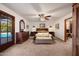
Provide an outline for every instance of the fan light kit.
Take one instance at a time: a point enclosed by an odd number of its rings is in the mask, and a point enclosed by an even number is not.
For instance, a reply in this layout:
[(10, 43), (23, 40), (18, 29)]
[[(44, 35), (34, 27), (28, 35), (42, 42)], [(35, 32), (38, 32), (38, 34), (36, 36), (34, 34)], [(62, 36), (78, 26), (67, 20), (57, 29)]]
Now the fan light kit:
[(45, 21), (44, 14), (39, 14), (40, 18), (41, 21)]

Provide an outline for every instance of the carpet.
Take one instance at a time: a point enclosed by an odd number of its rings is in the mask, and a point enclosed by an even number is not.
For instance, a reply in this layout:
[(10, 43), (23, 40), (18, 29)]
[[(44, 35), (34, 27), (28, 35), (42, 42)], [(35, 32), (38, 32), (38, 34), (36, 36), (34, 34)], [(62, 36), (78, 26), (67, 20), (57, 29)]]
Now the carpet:
[(64, 42), (58, 39), (55, 39), (55, 42), (57, 43), (51, 44), (40, 44), (42, 45), (38, 44), (34, 44), (32, 39), (28, 39), (27, 41), (21, 44), (17, 44), (12, 46), (4, 51), (0, 53), (1, 56), (71, 56), (72, 54), (72, 39), (70, 39), (66, 42)]

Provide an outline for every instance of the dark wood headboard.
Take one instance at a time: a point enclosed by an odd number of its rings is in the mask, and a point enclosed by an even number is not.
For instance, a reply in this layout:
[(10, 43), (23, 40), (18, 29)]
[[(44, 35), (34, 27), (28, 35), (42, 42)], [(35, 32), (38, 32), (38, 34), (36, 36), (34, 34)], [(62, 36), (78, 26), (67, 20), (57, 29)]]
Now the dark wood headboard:
[(39, 32), (48, 32), (48, 28), (37, 28), (36, 31)]

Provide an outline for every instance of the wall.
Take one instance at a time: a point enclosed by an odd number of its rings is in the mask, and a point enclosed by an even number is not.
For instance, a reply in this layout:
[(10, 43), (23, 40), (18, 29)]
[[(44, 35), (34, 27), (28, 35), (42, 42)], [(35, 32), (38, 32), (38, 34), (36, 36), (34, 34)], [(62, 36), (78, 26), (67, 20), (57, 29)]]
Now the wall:
[[(72, 16), (72, 13), (71, 13), (67, 15), (61, 18), (62, 19), (57, 19), (55, 22), (54, 19), (48, 20), (47, 22), (43, 22), (44, 23), (45, 23), (47, 28), (49, 28), (49, 26), (52, 26), (53, 27), (53, 31), (54, 31), (56, 36), (59, 38), (64, 40), (64, 21), (67, 17), (68, 18)], [(1, 4), (0, 5), (0, 10), (5, 11), (5, 12), (14, 16), (15, 16), (15, 32), (19, 32), (19, 22), (22, 18), (25, 22), (25, 25), (27, 25), (28, 23), (29, 25), (29, 29), (31, 32), (34, 25), (36, 28), (39, 27), (39, 24), (42, 23), (42, 22), (30, 22), (30, 23), (25, 19), (10, 9)], [(60, 28), (59, 29), (55, 29), (55, 24), (58, 23), (59, 23)], [(26, 26), (25, 27), (25, 31), (29, 30), (26, 28)]]
[(64, 40), (64, 20), (70, 17), (72, 17), (72, 13), (69, 14), (61, 18), (56, 20), (54, 23), (54, 25), (55, 27), (55, 24), (59, 24), (59, 29), (57, 29), (54, 27), (55, 29), (55, 36), (63, 40)]
[[(25, 19), (19, 15), (17, 14), (13, 11), (2, 4), (0, 4), (0, 10), (1, 10), (11, 15), (15, 16), (15, 32), (19, 32), (19, 21), (23, 19), (25, 23), (25, 25), (29, 24), (29, 22)], [(27, 31), (26, 25), (24, 30)]]
[[(55, 36), (63, 40), (64, 40), (64, 20), (70, 17), (72, 17), (72, 13), (70, 13), (65, 16), (59, 19), (54, 20), (54, 19), (49, 20), (46, 22), (35, 22), (31, 21), (33, 22), (30, 21), (29, 25), (30, 23), (29, 27), (30, 27), (29, 29), (31, 32), (34, 25), (37, 29), (38, 28), (40, 23), (45, 23), (47, 28), (49, 28), (49, 26), (52, 26), (54, 33), (55, 31)], [(55, 24), (59, 24), (59, 29), (57, 29), (55, 28)]]
[[(25, 23), (25, 25), (29, 24), (28, 21), (19, 15), (17, 14), (13, 11), (2, 4), (0, 4), (0, 10), (1, 10), (11, 15), (15, 16), (15, 32), (19, 32), (19, 21), (23, 19)], [(27, 30), (26, 26), (25, 28), (25, 32)]]
[(39, 28), (39, 24), (41, 23), (45, 23), (46, 28), (49, 28), (49, 26), (52, 26), (54, 32), (54, 29), (53, 26), (54, 28), (53, 24), (54, 20), (50, 21), (52, 20), (48, 20), (48, 21), (43, 22), (39, 21), (41, 22), (36, 22), (30, 21), (29, 25), (30, 23), (29, 28), (30, 26), (29, 30), (32, 31), (33, 26), (35, 26), (35, 28)]

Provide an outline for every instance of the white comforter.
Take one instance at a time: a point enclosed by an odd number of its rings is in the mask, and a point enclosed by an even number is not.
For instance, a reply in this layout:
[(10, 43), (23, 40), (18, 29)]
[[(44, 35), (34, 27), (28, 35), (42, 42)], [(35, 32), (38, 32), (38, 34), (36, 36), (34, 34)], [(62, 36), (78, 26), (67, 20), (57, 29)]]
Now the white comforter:
[(52, 37), (52, 35), (48, 33), (37, 33), (36, 35), (36, 39), (52, 39), (51, 35)]

